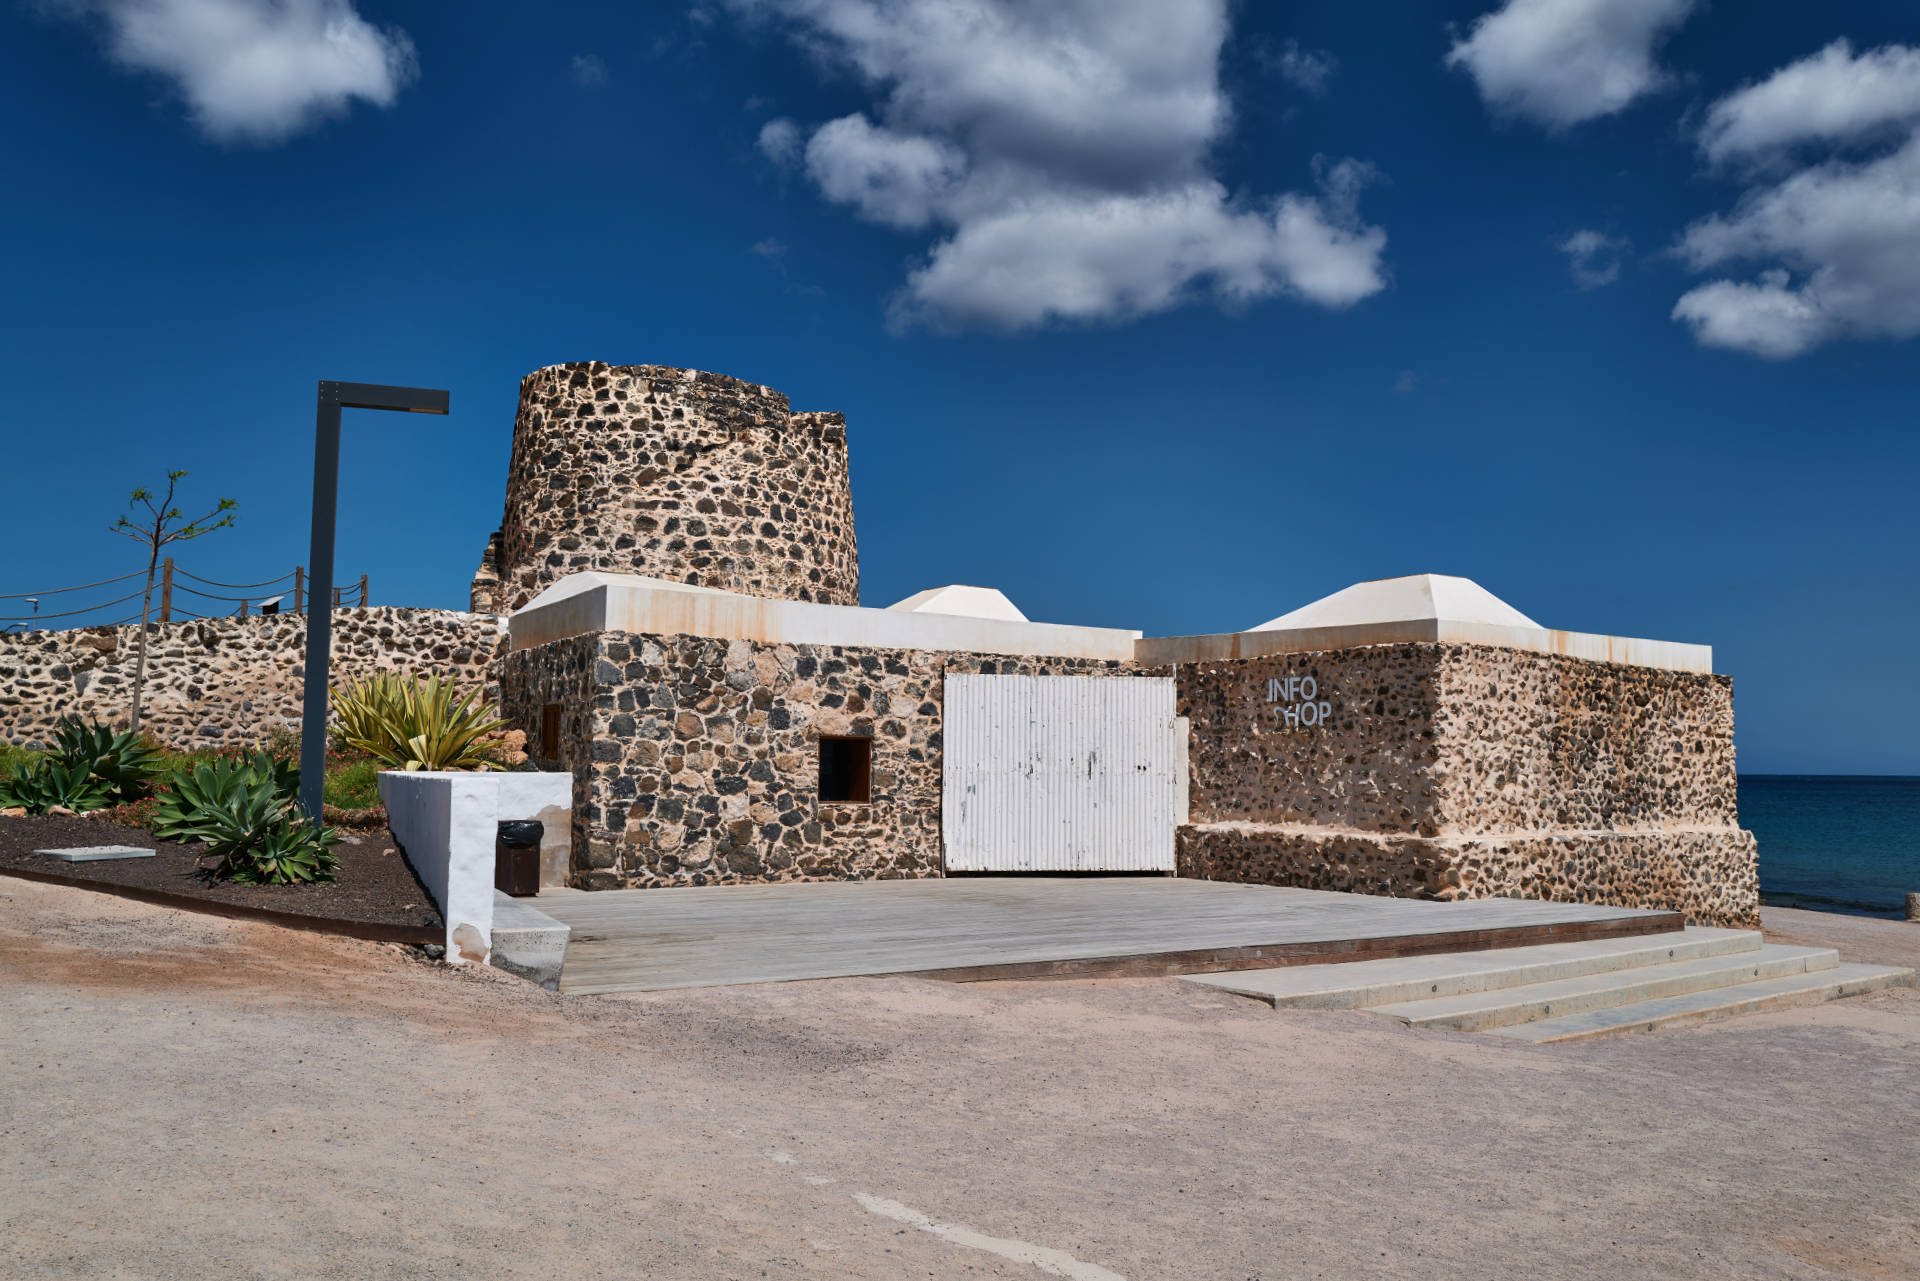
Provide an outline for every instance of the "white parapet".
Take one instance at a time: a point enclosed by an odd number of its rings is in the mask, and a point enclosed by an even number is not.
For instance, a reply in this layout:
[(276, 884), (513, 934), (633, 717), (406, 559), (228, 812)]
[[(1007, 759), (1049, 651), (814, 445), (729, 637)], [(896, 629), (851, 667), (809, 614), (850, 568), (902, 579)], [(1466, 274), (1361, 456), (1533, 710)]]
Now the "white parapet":
[(687, 635), (768, 643), (1062, 657), (1131, 661), (1140, 631), (1037, 623), (1010, 619), (830, 605), (749, 596), (634, 575), (585, 570), (556, 583), (511, 616), (510, 648), (518, 650), (577, 635), (608, 631), (660, 635)]
[(383, 771), (377, 776), (390, 827), (410, 865), (440, 909), (446, 929), (446, 958), (449, 963), (486, 962), (490, 954), (495, 900), (494, 849), (499, 822), (538, 819), (548, 828), (548, 839), (568, 840), (574, 778), (567, 772), (521, 772)]
[(1358, 583), (1243, 632), (1144, 639), (1135, 648), (1140, 661), (1153, 664), (1231, 661), (1273, 655), (1414, 642), (1465, 644), (1532, 651), (1603, 662), (1701, 674), (1712, 673), (1711, 646), (1555, 630), (1544, 627), (1469, 579), (1442, 574), (1418, 574)]
[(1712, 646), (1532, 628), (1508, 627), (1440, 619), (1410, 619), (1357, 625), (1144, 639), (1137, 645), (1137, 656), (1143, 664), (1171, 664), (1230, 661), (1272, 655), (1413, 642), (1432, 642), (1486, 646), (1538, 652), (1588, 660), (1699, 674), (1712, 673)]

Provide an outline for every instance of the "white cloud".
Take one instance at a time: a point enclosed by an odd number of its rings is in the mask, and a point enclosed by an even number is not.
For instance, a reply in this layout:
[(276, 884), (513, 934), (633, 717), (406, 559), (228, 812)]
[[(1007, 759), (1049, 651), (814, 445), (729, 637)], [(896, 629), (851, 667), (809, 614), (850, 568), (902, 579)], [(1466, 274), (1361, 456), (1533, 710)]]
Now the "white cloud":
[(578, 85), (589, 88), (602, 87), (608, 83), (609, 75), (605, 61), (596, 54), (583, 54), (572, 57), (570, 72), (573, 81)]
[(1592, 229), (1581, 229), (1574, 232), (1558, 245), (1559, 250), (1568, 257), (1570, 274), (1581, 289), (1599, 288), (1617, 281), (1628, 242), (1623, 238), (1610, 236)]
[[(1384, 287), (1379, 262), (1386, 234), (1329, 212), (1338, 199), (1285, 194), (1263, 208), (1235, 209), (1218, 183), (1204, 181), (1149, 195), (1035, 197), (964, 222), (953, 237), (936, 246), (928, 263), (911, 274), (907, 293), (895, 304), (895, 321), (1017, 329), (1049, 322), (1125, 319), (1163, 310), (1200, 293), (1238, 304), (1284, 294), (1329, 307), (1348, 306)], [(1336, 167), (1328, 182), (1358, 185), (1361, 175)]]
[(1795, 355), (1823, 342), (1846, 337), (1908, 338), (1920, 333), (1920, 136), (1913, 136), (1892, 153), (1867, 161), (1831, 160), (1750, 190), (1731, 213), (1704, 218), (1686, 229), (1677, 250), (1696, 271), (1748, 260), (1766, 268), (1758, 284), (1744, 285), (1724, 278), (1695, 289), (1678, 300), (1673, 317), (1691, 324), (1701, 342), (1776, 358)]
[(1789, 273), (1780, 270), (1765, 272), (1758, 283), (1751, 284), (1721, 279), (1684, 294), (1673, 309), (1672, 318), (1690, 323), (1700, 344), (1780, 359), (1796, 356), (1824, 339), (1828, 327), (1817, 308), (1803, 294), (1789, 287)]
[(1497, 112), (1523, 117), (1556, 130), (1617, 112), (1637, 99), (1663, 87), (1670, 77), (1654, 63), (1654, 49), (1697, 8), (1698, 0), (1509, 0), (1499, 9), (1477, 18), (1467, 35), (1455, 43), (1445, 59), (1449, 66), (1465, 68), (1473, 77), (1484, 101)]
[[(1904, 339), (1920, 334), (1920, 53), (1893, 45), (1855, 57), (1843, 41), (1715, 102), (1706, 114), (1698, 140), (1708, 159), (1771, 162), (1748, 176), (1749, 187), (1731, 211), (1698, 220), (1686, 229), (1675, 251), (1690, 267), (1703, 272), (1751, 262), (1760, 272), (1751, 283), (1721, 276), (1679, 298), (1672, 317), (1691, 326), (1699, 342), (1777, 359), (1795, 356), (1828, 341), (1865, 338)], [(1782, 170), (1791, 151), (1819, 143), (1845, 153)]]
[(1710, 107), (1698, 139), (1704, 153), (1714, 162), (1761, 157), (1808, 143), (1846, 144), (1902, 132), (1920, 122), (1920, 49), (1890, 45), (1854, 57), (1849, 42), (1841, 38), (1814, 55), (1780, 69), (1764, 81), (1725, 96)]
[(757, 144), (762, 153), (777, 164), (788, 165), (795, 163), (803, 153), (802, 134), (798, 125), (790, 119), (781, 117), (767, 121), (759, 132)]
[[(813, 128), (804, 147), (805, 170), (822, 195), (874, 223), (936, 235), (892, 310), (899, 322), (1013, 328), (1056, 322), (1124, 319), (1203, 297), (1232, 304), (1281, 295), (1342, 307), (1385, 287), (1383, 232), (1360, 221), (1353, 203), (1370, 170), (1353, 163), (1327, 166), (1320, 191), (1236, 200), (1209, 170), (1210, 151), (1230, 124), (1231, 107), (1219, 82), (1219, 58), (1228, 29), (1226, 0), (1048, 0), (729, 0), (737, 12), (779, 26), (827, 68), (850, 73), (873, 94), (871, 106)], [(761, 150), (787, 164), (801, 155), (798, 127), (776, 121), (761, 132)]]
[(55, 9), (73, 16), (97, 18), (104, 26), (109, 57), (124, 66), (161, 75), (174, 83), (199, 129), (214, 140), (273, 143), (346, 111), (356, 99), (387, 108), (418, 71), (412, 44), (403, 31), (376, 28), (357, 13), (349, 0), (55, 0)]
[(1274, 67), (1285, 81), (1303, 92), (1315, 96), (1324, 95), (1338, 66), (1338, 60), (1328, 51), (1302, 48), (1295, 40), (1289, 39), (1280, 52), (1272, 61)]
[(807, 172), (829, 200), (854, 206), (869, 220), (904, 229), (920, 228), (932, 219), (935, 209), (949, 199), (965, 176), (966, 156), (956, 147), (937, 138), (901, 133), (873, 126), (863, 115), (855, 114), (822, 125), (806, 145)]

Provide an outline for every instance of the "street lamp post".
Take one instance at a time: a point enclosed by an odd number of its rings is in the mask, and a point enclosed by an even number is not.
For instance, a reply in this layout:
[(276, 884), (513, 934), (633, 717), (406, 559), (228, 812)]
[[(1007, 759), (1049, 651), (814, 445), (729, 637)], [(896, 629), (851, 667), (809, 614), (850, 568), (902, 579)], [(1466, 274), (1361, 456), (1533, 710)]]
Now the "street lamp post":
[(304, 676), (300, 801), (316, 826), (322, 821), (327, 730), (333, 576), (341, 414), (343, 407), (446, 415), (449, 411), (449, 391), (321, 380), (318, 386), (310, 564), (310, 599), (316, 607), (308, 611)]

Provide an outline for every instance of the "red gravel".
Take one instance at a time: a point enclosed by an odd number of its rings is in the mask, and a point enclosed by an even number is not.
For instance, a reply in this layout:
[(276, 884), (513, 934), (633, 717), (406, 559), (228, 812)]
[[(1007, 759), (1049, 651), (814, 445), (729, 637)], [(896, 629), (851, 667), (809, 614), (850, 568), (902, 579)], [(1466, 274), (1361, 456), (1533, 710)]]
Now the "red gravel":
[[(0, 818), (0, 871), (121, 892), (128, 896), (227, 915), (265, 916), (285, 924), (303, 923), (284, 918), (305, 918), (307, 927), (357, 935), (397, 938), (396, 930), (420, 935), (417, 941), (437, 941), (441, 922), (437, 910), (385, 830), (352, 834), (334, 850), (341, 859), (335, 882), (301, 885), (247, 885), (213, 879), (201, 845), (158, 841), (150, 831), (89, 818)], [(123, 844), (154, 849), (156, 857), (71, 864), (33, 852), (38, 849)]]

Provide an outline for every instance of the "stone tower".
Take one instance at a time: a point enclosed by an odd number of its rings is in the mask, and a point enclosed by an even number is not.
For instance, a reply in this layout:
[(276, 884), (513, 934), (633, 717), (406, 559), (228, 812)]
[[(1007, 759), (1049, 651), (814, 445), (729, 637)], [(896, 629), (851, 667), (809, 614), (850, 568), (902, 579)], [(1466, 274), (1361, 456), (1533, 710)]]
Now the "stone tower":
[(773, 389), (710, 373), (653, 365), (619, 366), (590, 362), (547, 366), (528, 375), (521, 384), (502, 526), (491, 538), (471, 588), (474, 611), (510, 612), (569, 574), (586, 570), (635, 573), (752, 595), (844, 605), (858, 604), (858, 572), (844, 416), (827, 412), (791, 413), (786, 396)]

